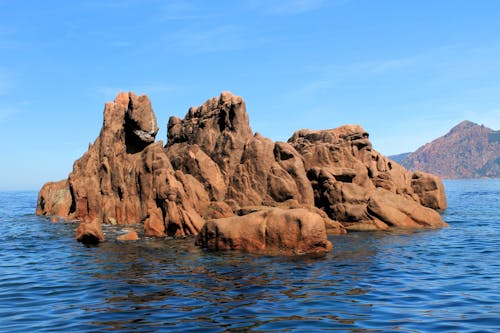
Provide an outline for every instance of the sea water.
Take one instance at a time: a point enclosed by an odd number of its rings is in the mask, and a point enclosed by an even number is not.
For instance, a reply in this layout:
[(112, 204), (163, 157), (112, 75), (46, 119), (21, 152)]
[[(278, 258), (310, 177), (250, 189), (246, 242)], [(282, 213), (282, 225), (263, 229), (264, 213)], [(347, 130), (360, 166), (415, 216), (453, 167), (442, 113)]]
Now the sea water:
[(105, 227), (105, 233), (109, 240), (95, 247), (87, 247), (74, 240), (74, 223), (57, 223), (35, 216), (36, 192), (0, 192), (0, 332), (222, 332), (226, 331), (295, 332), (336, 331), (351, 332), (500, 332), (500, 180), (451, 180), (445, 182), (449, 207), (442, 215), (451, 227), (437, 230), (355, 233), (330, 237), (335, 249), (324, 258), (258, 256), (233, 252), (217, 253), (204, 251), (193, 246), (193, 239), (145, 239), (135, 242), (123, 243), (112, 240), (122, 231), (116, 227)]

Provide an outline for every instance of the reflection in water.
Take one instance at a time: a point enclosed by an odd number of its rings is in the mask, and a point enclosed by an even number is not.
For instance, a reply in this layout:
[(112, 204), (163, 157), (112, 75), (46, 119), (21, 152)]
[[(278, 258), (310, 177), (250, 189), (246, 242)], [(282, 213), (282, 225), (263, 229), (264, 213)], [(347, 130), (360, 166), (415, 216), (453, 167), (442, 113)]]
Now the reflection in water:
[(347, 252), (338, 251), (324, 258), (290, 257), (269, 257), (238, 253), (210, 253), (194, 247), (192, 239), (182, 240), (148, 240), (130, 243), (107, 242), (94, 249), (92, 278), (99, 281), (104, 292), (101, 296), (102, 303), (89, 311), (99, 313), (99, 319), (91, 322), (98, 327), (118, 329), (151, 326), (169, 327), (199, 325), (205, 330), (220, 328), (245, 330), (258, 327), (262, 330), (279, 330), (285, 327), (295, 327), (298, 322), (303, 329), (350, 325), (367, 316), (371, 308), (370, 304), (361, 305), (361, 309), (354, 312), (348, 309), (360, 306), (355, 297), (366, 294), (370, 290), (369, 286), (360, 287), (360, 281), (365, 279), (375, 257), (376, 243), (361, 234), (354, 234), (350, 240), (344, 237), (337, 239), (355, 245)]

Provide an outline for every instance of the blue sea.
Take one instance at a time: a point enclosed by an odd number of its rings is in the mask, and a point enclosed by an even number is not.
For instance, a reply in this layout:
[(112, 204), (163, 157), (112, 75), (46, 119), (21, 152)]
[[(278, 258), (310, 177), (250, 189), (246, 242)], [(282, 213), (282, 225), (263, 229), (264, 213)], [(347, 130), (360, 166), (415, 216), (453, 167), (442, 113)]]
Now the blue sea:
[[(144, 239), (136, 242), (122, 243), (111, 240), (94, 247), (87, 247), (74, 240), (74, 223), (55, 223), (34, 215), (37, 192), (0, 192), (0, 332), (305, 332), (328, 331), (353, 332), (500, 332), (500, 179), (489, 180), (451, 180), (445, 182), (449, 207), (442, 215), (451, 227), (439, 230), (356, 233), (330, 237), (335, 249), (324, 258), (259, 256), (239, 253), (212, 253), (193, 247), (193, 239)], [(105, 233), (110, 240), (121, 232), (120, 228), (106, 226)]]

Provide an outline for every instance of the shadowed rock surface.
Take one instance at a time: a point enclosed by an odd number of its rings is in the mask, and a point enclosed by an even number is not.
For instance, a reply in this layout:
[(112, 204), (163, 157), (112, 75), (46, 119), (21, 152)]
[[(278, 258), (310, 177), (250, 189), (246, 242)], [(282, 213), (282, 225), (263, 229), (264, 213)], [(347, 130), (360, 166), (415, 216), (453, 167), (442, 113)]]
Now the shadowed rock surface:
[[(345, 233), (345, 229), (358, 230), (378, 230), (393, 227), (440, 227), (446, 225), (434, 210), (446, 208), (444, 188), (439, 178), (425, 173), (412, 173), (373, 150), (367, 134), (359, 125), (349, 125), (322, 131), (299, 130), (286, 142), (274, 142), (251, 130), (243, 98), (224, 91), (219, 97), (212, 98), (200, 106), (190, 108), (184, 119), (171, 117), (168, 124), (168, 141), (166, 145), (154, 139), (158, 130), (154, 113), (147, 95), (138, 96), (132, 93), (120, 93), (114, 101), (105, 104), (103, 125), (99, 136), (84, 155), (76, 161), (67, 180), (45, 184), (39, 192), (37, 214), (82, 221), (80, 236), (91, 225), (104, 223), (125, 225), (143, 223), (145, 235), (155, 237), (197, 235), (203, 227), (207, 239), (205, 221), (210, 220), (210, 226), (218, 226), (218, 218), (228, 229), (233, 221), (235, 229), (254, 228), (243, 215), (257, 212), (266, 226), (281, 226), (272, 232), (282, 229), (280, 237), (297, 240), (297, 251), (302, 252), (304, 248), (298, 240), (301, 230), (294, 227), (292, 222), (280, 223), (270, 222), (269, 216), (288, 221), (290, 216), (298, 215), (312, 217), (331, 233)], [(203, 244), (208, 247), (219, 242), (206, 240)], [(246, 248), (239, 246), (240, 250), (253, 250), (253, 245)], [(284, 248), (292, 249), (289, 241)], [(102, 240), (99, 235), (92, 239)], [(275, 250), (274, 244), (268, 247)]]

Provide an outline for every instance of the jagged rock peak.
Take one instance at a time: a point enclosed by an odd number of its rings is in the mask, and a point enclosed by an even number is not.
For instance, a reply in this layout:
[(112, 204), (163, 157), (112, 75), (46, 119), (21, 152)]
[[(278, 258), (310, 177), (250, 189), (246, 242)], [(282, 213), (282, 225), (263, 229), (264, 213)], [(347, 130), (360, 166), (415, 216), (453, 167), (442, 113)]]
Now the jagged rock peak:
[(219, 134), (230, 131), (231, 132), (239, 133), (244, 137), (251, 137), (252, 135), (245, 103), (242, 97), (234, 95), (230, 92), (224, 90), (219, 97), (215, 97), (208, 100), (199, 107), (191, 107), (187, 113), (183, 120), (174, 116), (170, 117), (168, 125), (168, 140), (167, 145), (170, 146), (176, 143), (185, 142), (192, 144), (199, 144), (208, 150), (216, 144), (211, 140), (205, 142), (206, 137), (200, 132), (214, 132), (212, 134)]
[(248, 117), (244, 100), (239, 96), (234, 95), (229, 92), (223, 92), (219, 97), (215, 97), (208, 100), (199, 107), (191, 107), (183, 120), (176, 117), (171, 117), (168, 124), (168, 137), (167, 148), (171, 150), (177, 150), (182, 148), (180, 147), (171, 148), (180, 144), (189, 145), (196, 145), (208, 156), (216, 163), (226, 177), (231, 176), (243, 153), (244, 146), (253, 136)]
[(127, 125), (131, 127), (135, 135), (143, 142), (154, 142), (157, 133), (159, 129), (157, 125), (157, 121), (149, 99), (146, 95), (138, 96), (132, 93), (129, 93), (129, 101), (125, 120)]
[(464, 120), (455, 126), (449, 131), (452, 132), (461, 131), (476, 126), (481, 126), (473, 122), (466, 120)]
[(135, 153), (141, 151), (147, 146), (155, 141), (156, 135), (159, 129), (157, 125), (157, 120), (151, 105), (149, 98), (145, 95), (138, 96), (132, 92), (120, 92), (113, 102), (109, 102), (105, 104), (103, 126), (99, 137), (102, 144), (109, 145), (123, 143), (128, 153)]

